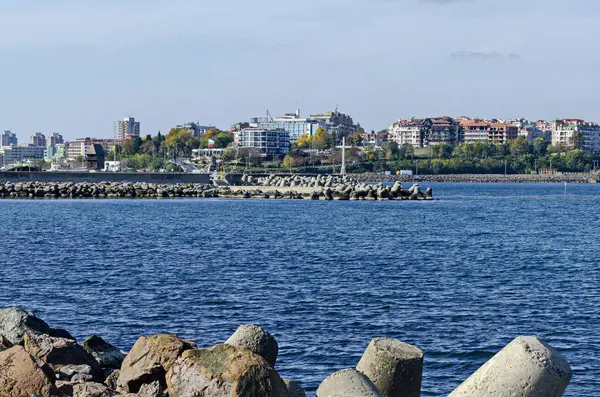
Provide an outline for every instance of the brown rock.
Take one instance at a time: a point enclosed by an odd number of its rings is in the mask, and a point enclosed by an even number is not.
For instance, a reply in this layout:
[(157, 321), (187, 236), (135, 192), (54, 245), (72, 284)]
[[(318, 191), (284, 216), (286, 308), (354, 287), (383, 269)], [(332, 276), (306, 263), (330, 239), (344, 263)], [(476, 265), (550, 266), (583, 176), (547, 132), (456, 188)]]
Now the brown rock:
[(27, 353), (23, 347), (19, 346), (15, 346), (0, 353), (0, 396), (21, 397), (30, 397), (35, 394), (43, 396), (58, 396), (59, 392), (51, 380), (47, 377), (31, 355)]
[(74, 341), (69, 339), (52, 337), (44, 334), (37, 334), (29, 331), (25, 334), (24, 341), (26, 351), (32, 355), (42, 360), (48, 364), (56, 371), (65, 366), (70, 365), (87, 365), (91, 367), (94, 379), (98, 380), (102, 380), (102, 371), (95, 359), (79, 345)]
[(265, 359), (246, 348), (239, 348), (226, 344), (221, 344), (208, 349), (198, 349), (185, 351), (166, 375), (169, 394), (173, 397), (192, 397), (201, 395), (205, 397), (289, 397), (286, 386), (275, 370), (268, 363)]
[(137, 393), (143, 384), (148, 384), (158, 381), (165, 387), (165, 375), (184, 351), (194, 348), (195, 344), (177, 337), (176, 335), (162, 334), (146, 337), (141, 337), (134, 345), (122, 364), (117, 384), (119, 388), (127, 392), (133, 393)]

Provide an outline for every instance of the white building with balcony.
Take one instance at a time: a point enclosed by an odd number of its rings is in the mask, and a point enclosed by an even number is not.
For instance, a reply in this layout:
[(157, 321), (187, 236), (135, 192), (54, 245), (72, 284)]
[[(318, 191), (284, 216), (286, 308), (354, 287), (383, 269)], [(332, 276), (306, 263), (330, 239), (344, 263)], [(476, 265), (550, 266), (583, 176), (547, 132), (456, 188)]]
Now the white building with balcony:
[(235, 143), (241, 148), (253, 148), (258, 150), (261, 154), (269, 156), (285, 155), (289, 152), (290, 138), (289, 132), (282, 129), (272, 129), (254, 128), (245, 128), (235, 133)]

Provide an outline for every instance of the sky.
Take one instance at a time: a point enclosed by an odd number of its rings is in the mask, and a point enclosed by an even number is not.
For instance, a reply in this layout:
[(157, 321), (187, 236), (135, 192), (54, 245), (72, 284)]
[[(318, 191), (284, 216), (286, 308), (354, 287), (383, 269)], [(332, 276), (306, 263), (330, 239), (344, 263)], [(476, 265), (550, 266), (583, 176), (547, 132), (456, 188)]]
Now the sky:
[(542, 119), (577, 117), (600, 122), (600, 107), (598, 102), (600, 61), (600, 2), (596, 0), (123, 0), (100, 0), (93, 2), (69, 0), (0, 0), (0, 130), (11, 129), (23, 141), (34, 132), (58, 132), (68, 139), (87, 136), (113, 137), (114, 121), (131, 115), (141, 122), (142, 134), (164, 133), (177, 124), (194, 121), (223, 128), (269, 111), (274, 116), (299, 109), (303, 115), (337, 109), (350, 115), (366, 129), (380, 130), (403, 117), (457, 116)]

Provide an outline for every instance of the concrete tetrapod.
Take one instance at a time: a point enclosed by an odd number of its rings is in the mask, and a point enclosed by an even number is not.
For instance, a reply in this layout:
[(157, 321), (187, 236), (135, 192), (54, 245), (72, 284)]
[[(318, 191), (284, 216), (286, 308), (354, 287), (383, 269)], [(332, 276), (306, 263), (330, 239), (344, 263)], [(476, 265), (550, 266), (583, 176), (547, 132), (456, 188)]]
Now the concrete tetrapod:
[(237, 330), (230, 337), (225, 343), (237, 347), (244, 347), (261, 356), (266, 359), (269, 364), (274, 367), (278, 354), (278, 344), (275, 338), (268, 332), (257, 325), (254, 324), (240, 325)]
[(571, 378), (572, 372), (567, 360), (555, 349), (533, 336), (519, 336), (488, 361), (448, 396), (451, 397), (515, 396), (524, 397), (558, 397), (562, 396)]
[(356, 368), (370, 379), (381, 392), (384, 397), (420, 397), (423, 366), (423, 352), (416, 347), (391, 338), (375, 338), (369, 344), (362, 356)]
[(354, 369), (344, 369), (333, 374), (326, 378), (319, 386), (316, 395), (318, 397), (381, 397), (381, 394), (375, 385), (370, 381), (368, 377)]

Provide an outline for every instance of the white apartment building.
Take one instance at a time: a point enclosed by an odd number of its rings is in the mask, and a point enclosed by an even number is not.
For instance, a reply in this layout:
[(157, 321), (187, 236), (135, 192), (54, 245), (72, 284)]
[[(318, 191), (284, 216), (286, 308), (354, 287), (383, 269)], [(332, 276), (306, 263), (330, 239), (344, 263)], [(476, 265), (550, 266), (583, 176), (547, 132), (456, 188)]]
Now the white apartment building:
[(128, 117), (121, 120), (117, 121), (115, 127), (115, 134), (118, 140), (125, 140), (129, 136), (140, 136), (140, 122), (136, 122), (134, 117)]
[(561, 120), (555, 120), (551, 122), (552, 136), (552, 145), (561, 145), (569, 148), (573, 148), (578, 138), (582, 139), (580, 143), (582, 149), (589, 152), (600, 153), (600, 126), (594, 123), (585, 121), (581, 119), (563, 119)]
[(288, 153), (290, 141), (290, 132), (281, 129), (246, 128), (235, 133), (235, 143), (241, 148), (252, 148), (256, 149), (264, 155), (284, 155)]
[(421, 119), (412, 119), (410, 120), (400, 120), (390, 126), (388, 131), (389, 135), (388, 137), (389, 141), (395, 142), (399, 145), (408, 144), (416, 148), (419, 148), (423, 146), (424, 127)]

